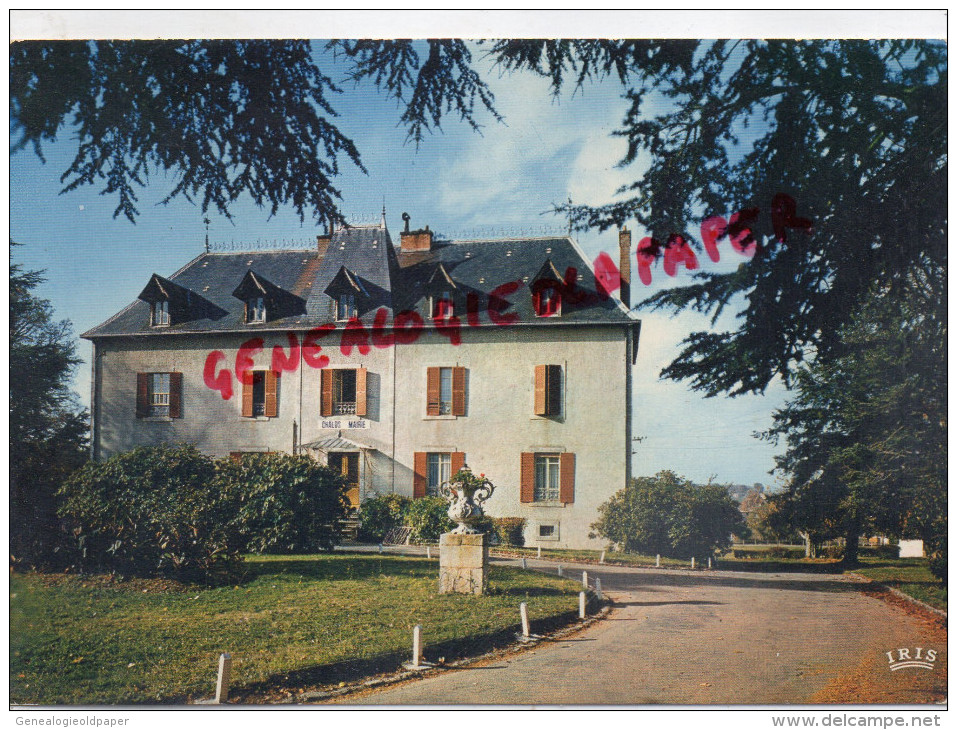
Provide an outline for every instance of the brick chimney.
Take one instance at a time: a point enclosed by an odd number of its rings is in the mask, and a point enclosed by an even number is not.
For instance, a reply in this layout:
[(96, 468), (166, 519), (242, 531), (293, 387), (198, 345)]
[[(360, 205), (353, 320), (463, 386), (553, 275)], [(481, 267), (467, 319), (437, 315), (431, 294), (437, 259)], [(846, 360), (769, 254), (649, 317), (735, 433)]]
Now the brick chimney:
[(331, 242), (334, 231), (334, 219), (330, 216), (327, 222), (325, 232), (317, 235), (317, 247), (321, 254), (325, 250)]
[(401, 232), (400, 237), (402, 252), (409, 252), (430, 251), (432, 246), (433, 238), (433, 234), (427, 225), (424, 229), (409, 231), (407, 222), (407, 229)]
[(620, 299), (628, 309), (631, 309), (630, 285), (631, 273), (631, 231), (624, 227), (619, 230), (619, 240), (620, 260), (619, 264), (620, 274)]

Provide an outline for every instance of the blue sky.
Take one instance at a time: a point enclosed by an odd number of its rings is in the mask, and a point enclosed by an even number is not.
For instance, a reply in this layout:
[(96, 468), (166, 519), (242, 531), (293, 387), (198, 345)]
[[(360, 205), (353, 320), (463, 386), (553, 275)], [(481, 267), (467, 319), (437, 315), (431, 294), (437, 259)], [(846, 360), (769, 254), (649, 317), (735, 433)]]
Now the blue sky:
[[(413, 227), (426, 225), (455, 238), (563, 229), (564, 221), (547, 212), (570, 197), (576, 203), (598, 204), (612, 200), (616, 187), (641, 175), (642, 160), (623, 170), (615, 166), (625, 150), (623, 141), (612, 136), (627, 108), (619, 83), (589, 84), (575, 94), (552, 99), (546, 82), (524, 74), (501, 78), (495, 70), (487, 74), (504, 124), (487, 117), (481, 135), (451, 118), (416, 149), (396, 125), (400, 114), (396, 104), (371, 88), (343, 84), (344, 92), (332, 99), (340, 128), (358, 144), (368, 175), (343, 160), (342, 175), (334, 181), (343, 193), (342, 210), (354, 223), (377, 221), (384, 203), (391, 232), (402, 229), (401, 212), (410, 213)], [(28, 150), (12, 156), (10, 166), (10, 236), (23, 245), (13, 251), (14, 260), (30, 269), (45, 269), (47, 280), (37, 292), (52, 302), (58, 318), (71, 319), (77, 334), (103, 321), (134, 299), (153, 272), (168, 276), (202, 251), (205, 232), (202, 209), (179, 198), (166, 206), (158, 204), (173, 181), (156, 172), (141, 196), (137, 224), (111, 216), (116, 203), (91, 186), (61, 195), (59, 178), (75, 152), (71, 129), (62, 129), (59, 142), (45, 147), (46, 165)], [(765, 396), (703, 399), (682, 383), (659, 380), (658, 373), (677, 354), (679, 341), (692, 331), (710, 328), (706, 318), (692, 313), (677, 315), (644, 312), (634, 391), (634, 434), (645, 439), (635, 446), (634, 474), (647, 476), (667, 467), (692, 480), (770, 484), (775, 448), (751, 435), (770, 426), (772, 410), (784, 402), (784, 388), (774, 383)], [(318, 229), (311, 219), (301, 223), (293, 210), (282, 210), (273, 218), (246, 200), (232, 207), (233, 222), (211, 211), (209, 233), (212, 242), (313, 241)], [(574, 234), (589, 259), (606, 250), (617, 261), (617, 233), (611, 232)], [(421, 35), (393, 23), (406, 17), (377, 13), (363, 18), (383, 25), (382, 31), (364, 25), (368, 35)], [(90, 402), (89, 342), (79, 340), (79, 354), (85, 360), (76, 372), (75, 385), (84, 405)], [(633, 276), (633, 303), (665, 285), (688, 282), (688, 273), (671, 280), (657, 268), (652, 287), (645, 287)], [(738, 256), (729, 250), (718, 265), (699, 255), (699, 262), (710, 270), (739, 265)], [(501, 28), (477, 28), (466, 35), (504, 36)], [(342, 70), (325, 57), (321, 60), (334, 80), (342, 79)], [(288, 35), (269, 28), (269, 32), (246, 31), (238, 36)], [(734, 327), (732, 312), (717, 324), (722, 330)], [(86, 38), (82, 24), (72, 22), (71, 33)], [(478, 23), (495, 21), (492, 13), (473, 16)], [(634, 245), (645, 234), (632, 225)], [(142, 25), (142, 12), (126, 17)], [(587, 22), (572, 25), (587, 35)], [(522, 17), (539, 22), (543, 17), (526, 14)], [(573, 17), (593, 21), (598, 14)], [(535, 28), (528, 35), (550, 35)]]

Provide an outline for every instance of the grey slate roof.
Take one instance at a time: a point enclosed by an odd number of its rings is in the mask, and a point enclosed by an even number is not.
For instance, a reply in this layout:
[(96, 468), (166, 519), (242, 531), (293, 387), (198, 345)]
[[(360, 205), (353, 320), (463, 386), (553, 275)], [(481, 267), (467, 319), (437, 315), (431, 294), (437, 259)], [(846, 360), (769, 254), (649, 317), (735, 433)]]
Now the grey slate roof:
[[(386, 308), (389, 323), (396, 312), (416, 309), (429, 327), (428, 296), (438, 288), (428, 285), (440, 264), (455, 283), (462, 302), (456, 304), (456, 312), (465, 324), (464, 295), (470, 291), (478, 295), (483, 318), (489, 294), (505, 282), (521, 281), (521, 288), (506, 298), (512, 305), (504, 312), (517, 312), (521, 324), (556, 326), (575, 323), (636, 323), (616, 297), (598, 297), (594, 273), (575, 243), (567, 237), (448, 242), (435, 241), (430, 252), (397, 252), (385, 226), (338, 229), (330, 242), (311, 249), (233, 253), (210, 252), (199, 256), (167, 279), (197, 295), (210, 304), (198, 316), (163, 327), (150, 327), (150, 304), (137, 299), (116, 315), (81, 336), (90, 339), (111, 336), (293, 329), (298, 331), (334, 321), (333, 298), (325, 291), (344, 266), (368, 295), (366, 306), (360, 306), (360, 318), (369, 325), (376, 310)], [(300, 304), (261, 324), (245, 324), (243, 301), (232, 295), (249, 271), (288, 293)], [(580, 302), (576, 305), (564, 298), (561, 317), (536, 318), (529, 287), (548, 259), (564, 277), (571, 273)], [(151, 276), (144, 273), (144, 286)], [(441, 285), (443, 275), (434, 278)]]

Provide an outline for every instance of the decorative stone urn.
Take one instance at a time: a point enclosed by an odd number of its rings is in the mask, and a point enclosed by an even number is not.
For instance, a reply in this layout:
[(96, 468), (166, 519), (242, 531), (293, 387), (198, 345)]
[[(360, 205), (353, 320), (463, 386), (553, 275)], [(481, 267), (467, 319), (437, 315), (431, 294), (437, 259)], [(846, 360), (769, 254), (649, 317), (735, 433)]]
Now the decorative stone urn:
[(476, 477), (466, 465), (448, 481), (440, 486), (441, 492), (450, 503), (448, 515), (458, 526), (448, 533), (442, 534), (440, 538), (440, 556), (439, 593), (463, 593), (476, 595), (483, 594), (487, 588), (489, 537), (475, 528), (474, 524), (484, 516), (481, 505), (493, 494), (494, 486), (483, 474)]
[(467, 465), (463, 466), (451, 479), (440, 486), (441, 493), (450, 503), (447, 516), (459, 525), (452, 530), (450, 534), (480, 534), (473, 525), (485, 515), (481, 505), (488, 500), (494, 491), (494, 485), (482, 474), (477, 478)]

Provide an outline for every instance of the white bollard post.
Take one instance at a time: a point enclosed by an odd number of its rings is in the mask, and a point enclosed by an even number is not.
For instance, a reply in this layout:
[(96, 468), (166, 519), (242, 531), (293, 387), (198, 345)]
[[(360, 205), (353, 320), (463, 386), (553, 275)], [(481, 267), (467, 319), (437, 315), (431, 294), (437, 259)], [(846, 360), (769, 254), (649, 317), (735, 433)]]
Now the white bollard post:
[(228, 697), (231, 668), (231, 655), (228, 653), (221, 653), (219, 660), (218, 673), (216, 687), (215, 704), (221, 704), (225, 702)]
[(381, 543), (378, 546), (378, 553), (381, 554), (382, 554), (383, 550), (383, 547)]
[(585, 592), (579, 592), (579, 615), (580, 619), (586, 619), (586, 596)]
[(422, 661), (421, 629), (421, 625), (415, 625), (413, 629), (413, 657), (412, 666), (417, 669), (421, 667)]
[(558, 567), (557, 572), (559, 577), (563, 577), (563, 566), (560, 564)]
[(600, 577), (595, 579), (597, 599), (603, 600), (603, 595)]
[(710, 556), (708, 559), (708, 569), (711, 570), (712, 568), (712, 559)]
[(693, 556), (691, 559), (691, 569), (694, 570), (695, 568), (695, 559)]
[(537, 556), (540, 560), (541, 556), (541, 546), (538, 546), (537, 551)]
[(521, 559), (521, 566), (523, 569), (527, 569), (527, 564), (526, 559), (527, 558), (523, 557)]
[(530, 625), (528, 615), (527, 604), (523, 601), (520, 605), (520, 613), (522, 632), (523, 638), (528, 639), (530, 636)]
[(431, 551), (430, 546), (427, 546), (427, 558), (430, 559), (431, 559)]
[(660, 567), (660, 554), (659, 554), (657, 555), (656, 556), (656, 563), (655, 567), (658, 568)]
[(582, 583), (583, 587), (587, 589), (589, 587), (588, 580), (588, 575), (587, 571), (583, 571), (582, 574)]
[(605, 563), (605, 559), (606, 551), (602, 550), (600, 557), (600, 564), (604, 564)]

